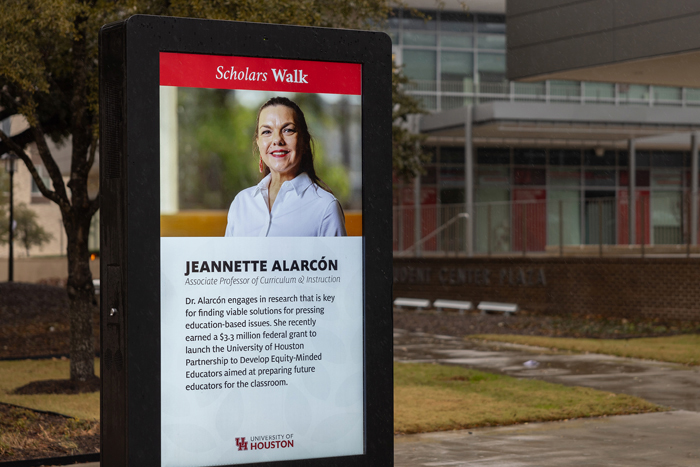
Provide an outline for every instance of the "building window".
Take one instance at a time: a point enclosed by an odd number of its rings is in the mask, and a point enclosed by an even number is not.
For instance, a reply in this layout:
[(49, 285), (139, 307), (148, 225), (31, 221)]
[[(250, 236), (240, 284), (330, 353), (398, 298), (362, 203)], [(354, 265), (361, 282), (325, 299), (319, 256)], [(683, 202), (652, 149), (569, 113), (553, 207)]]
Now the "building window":
[(497, 93), (507, 91), (503, 86), (506, 82), (505, 72), (506, 66), (505, 54), (478, 53), (478, 67), (479, 81), (483, 92)]
[(569, 98), (579, 98), (581, 94), (581, 82), (562, 80), (552, 80), (549, 82), (550, 88), (550, 94), (552, 97)]
[(481, 33), (494, 33), (505, 34), (506, 28), (504, 15), (488, 14), (478, 14), (476, 20), (477, 18), (477, 31)]
[(442, 11), (440, 15), (440, 28), (442, 31), (459, 32), (470, 33), (474, 30), (473, 23), (473, 15), (462, 12), (454, 12)]
[(515, 149), (514, 154), (514, 163), (517, 165), (545, 165), (546, 161), (546, 153), (544, 149)]
[(650, 166), (651, 158), (651, 152), (649, 151), (637, 151), (636, 154), (636, 166), (639, 167), (648, 167)]
[(440, 160), (439, 158), (441, 164), (464, 164), (465, 158), (465, 152), (464, 147), (458, 146), (441, 146), (440, 149)]
[(580, 170), (574, 169), (554, 167), (550, 167), (549, 172), (549, 179), (550, 185), (559, 187), (563, 186), (578, 187), (581, 185), (581, 179)]
[(437, 78), (436, 55), (436, 51), (429, 50), (403, 49), (403, 69), (406, 76), (410, 79), (414, 81), (413, 86), (416, 90), (427, 91), (436, 91), (435, 83)]
[(441, 70), (441, 90), (448, 92), (473, 92), (473, 53), (451, 52), (443, 51), (441, 54), (440, 66)]
[(616, 183), (615, 170), (585, 170), (585, 185), (588, 187), (592, 187), (605, 186), (603, 187), (615, 186)]
[(624, 100), (630, 101), (637, 100), (647, 100), (649, 96), (649, 86), (641, 85), (619, 84), (619, 97)]
[(684, 159), (685, 153), (678, 151), (663, 151), (661, 152), (656, 152), (652, 153), (651, 158), (651, 163), (653, 167), (684, 167)]
[(603, 151), (586, 150), (584, 153), (584, 165), (589, 166), (616, 166), (616, 156), (615, 151)]
[(586, 82), (584, 85), (585, 90), (584, 94), (587, 99), (593, 100), (610, 99), (614, 99), (615, 95), (615, 88), (614, 84), (608, 83), (601, 83)]
[(480, 35), (477, 40), (477, 44), (480, 49), (485, 49), (506, 50), (506, 40), (505, 35)]
[(581, 150), (559, 149), (554, 149), (549, 151), (549, 161), (550, 165), (578, 166), (582, 165), (581, 164)]
[[(559, 245), (560, 241), (564, 245), (577, 245), (581, 244), (580, 190), (548, 190), (547, 197), (547, 245)], [(563, 237), (560, 239), (560, 232)], [(577, 185), (581, 182), (577, 181)]]
[(510, 148), (491, 148), (487, 147), (485, 148), (478, 148), (476, 152), (477, 154), (477, 164), (503, 164), (507, 165), (510, 164)]
[(437, 40), (435, 33), (420, 32), (412, 31), (405, 31), (403, 34), (403, 44), (406, 46), (436, 46)]
[(412, 10), (404, 10), (402, 24), (404, 29), (425, 30), (433, 31), (437, 29), (437, 12), (430, 10), (416, 10), (417, 14)]
[(516, 168), (514, 171), (514, 185), (525, 185), (542, 186), (546, 185), (546, 173), (544, 169), (529, 169)]
[(682, 221), (683, 213), (682, 195), (680, 191), (653, 191), (651, 194), (651, 212), (652, 234), (653, 238), (651, 240), (653, 244), (679, 244), (683, 243)]
[(471, 36), (461, 35), (446, 34), (442, 34), (440, 38), (440, 46), (448, 48), (473, 48), (473, 40)]
[(480, 187), (499, 186), (507, 187), (510, 185), (509, 170), (507, 167), (495, 166), (479, 166), (476, 171), (475, 183)]
[(682, 187), (682, 174), (680, 169), (653, 169), (651, 175), (651, 186), (655, 188), (676, 190), (680, 191)]
[(653, 88), (654, 100), (680, 101), (682, 97), (681, 88), (676, 87), (660, 86), (654, 86)]
[[(650, 179), (649, 170), (636, 170), (635, 183), (637, 187), (649, 187)], [(628, 170), (620, 170), (619, 175), (619, 186), (623, 187), (629, 185)]]

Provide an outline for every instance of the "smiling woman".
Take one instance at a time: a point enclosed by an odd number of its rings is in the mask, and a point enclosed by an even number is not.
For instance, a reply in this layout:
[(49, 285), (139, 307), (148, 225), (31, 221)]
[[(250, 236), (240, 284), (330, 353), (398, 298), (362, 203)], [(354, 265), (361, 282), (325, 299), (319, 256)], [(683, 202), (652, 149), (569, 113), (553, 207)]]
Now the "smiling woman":
[(244, 190), (237, 195), (230, 206), (225, 236), (248, 237), (259, 236), (272, 237), (325, 236), (346, 236), (343, 211), (338, 201), (324, 182), (316, 175), (313, 163), (312, 141), (303, 112), (296, 103), (285, 97), (273, 97), (262, 105), (257, 116), (254, 146), (259, 154), (259, 170), (265, 176), (257, 185)]

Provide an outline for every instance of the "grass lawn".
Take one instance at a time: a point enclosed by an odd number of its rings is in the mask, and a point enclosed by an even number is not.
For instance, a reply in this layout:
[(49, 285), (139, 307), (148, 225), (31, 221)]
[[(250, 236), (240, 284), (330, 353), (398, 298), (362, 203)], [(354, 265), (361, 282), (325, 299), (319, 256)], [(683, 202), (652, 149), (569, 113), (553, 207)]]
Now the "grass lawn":
[[(483, 426), (490, 426), (596, 416), (651, 412), (665, 409), (638, 398), (578, 387), (569, 387), (533, 380), (525, 380), (452, 366), (394, 363), (395, 433), (412, 433), (438, 431)], [(29, 408), (56, 412), (82, 419), (99, 420), (99, 393), (71, 395), (14, 395), (8, 393), (15, 388), (36, 380), (66, 378), (69, 370), (69, 360), (0, 361), (0, 401)]]
[[(23, 360), (0, 361), (0, 401), (33, 409), (55, 412), (81, 419), (95, 420), (99, 419), (99, 392), (71, 395), (18, 395), (10, 394), (11, 391), (33, 381), (55, 379), (67, 379), (69, 375), (69, 361), (57, 359)], [(95, 359), (96, 372), (99, 376), (99, 360)]]
[(574, 418), (662, 411), (664, 408), (632, 396), (615, 394), (582, 387), (570, 387), (534, 380), (525, 380), (452, 366), (432, 364), (416, 364), (394, 363), (394, 411), (394, 429), (396, 433), (413, 433), (439, 431), (476, 427), (559, 420)]
[(700, 335), (696, 334), (680, 335), (676, 336), (622, 339), (589, 339), (510, 335), (485, 334), (481, 335), (470, 335), (469, 338), (474, 338), (495, 341), (529, 345), (581, 352), (588, 352), (662, 361), (692, 365), (700, 365)]

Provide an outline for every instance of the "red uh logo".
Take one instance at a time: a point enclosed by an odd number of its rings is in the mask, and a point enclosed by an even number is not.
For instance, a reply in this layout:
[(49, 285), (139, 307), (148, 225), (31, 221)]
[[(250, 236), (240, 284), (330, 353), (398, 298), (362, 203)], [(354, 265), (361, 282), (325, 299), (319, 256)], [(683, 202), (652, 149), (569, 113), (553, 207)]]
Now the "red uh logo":
[(235, 438), (235, 442), (237, 447), (239, 451), (248, 450), (248, 442), (245, 441), (245, 437), (241, 437), (243, 438)]

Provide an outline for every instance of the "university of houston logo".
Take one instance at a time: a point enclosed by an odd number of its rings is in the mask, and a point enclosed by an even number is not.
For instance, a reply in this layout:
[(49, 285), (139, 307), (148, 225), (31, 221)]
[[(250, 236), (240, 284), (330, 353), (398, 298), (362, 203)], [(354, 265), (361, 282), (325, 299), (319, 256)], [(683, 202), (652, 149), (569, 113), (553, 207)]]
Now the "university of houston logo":
[[(238, 451), (257, 450), (275, 449), (282, 448), (294, 448), (294, 440), (282, 440), (260, 441), (256, 442), (254, 441), (248, 442), (245, 437), (235, 437), (235, 443), (238, 448)], [(262, 438), (260, 437), (252, 437), (255, 438)]]
[(246, 442), (245, 437), (241, 437), (243, 438), (235, 438), (235, 442), (237, 447), (239, 451), (248, 450), (248, 442)]

